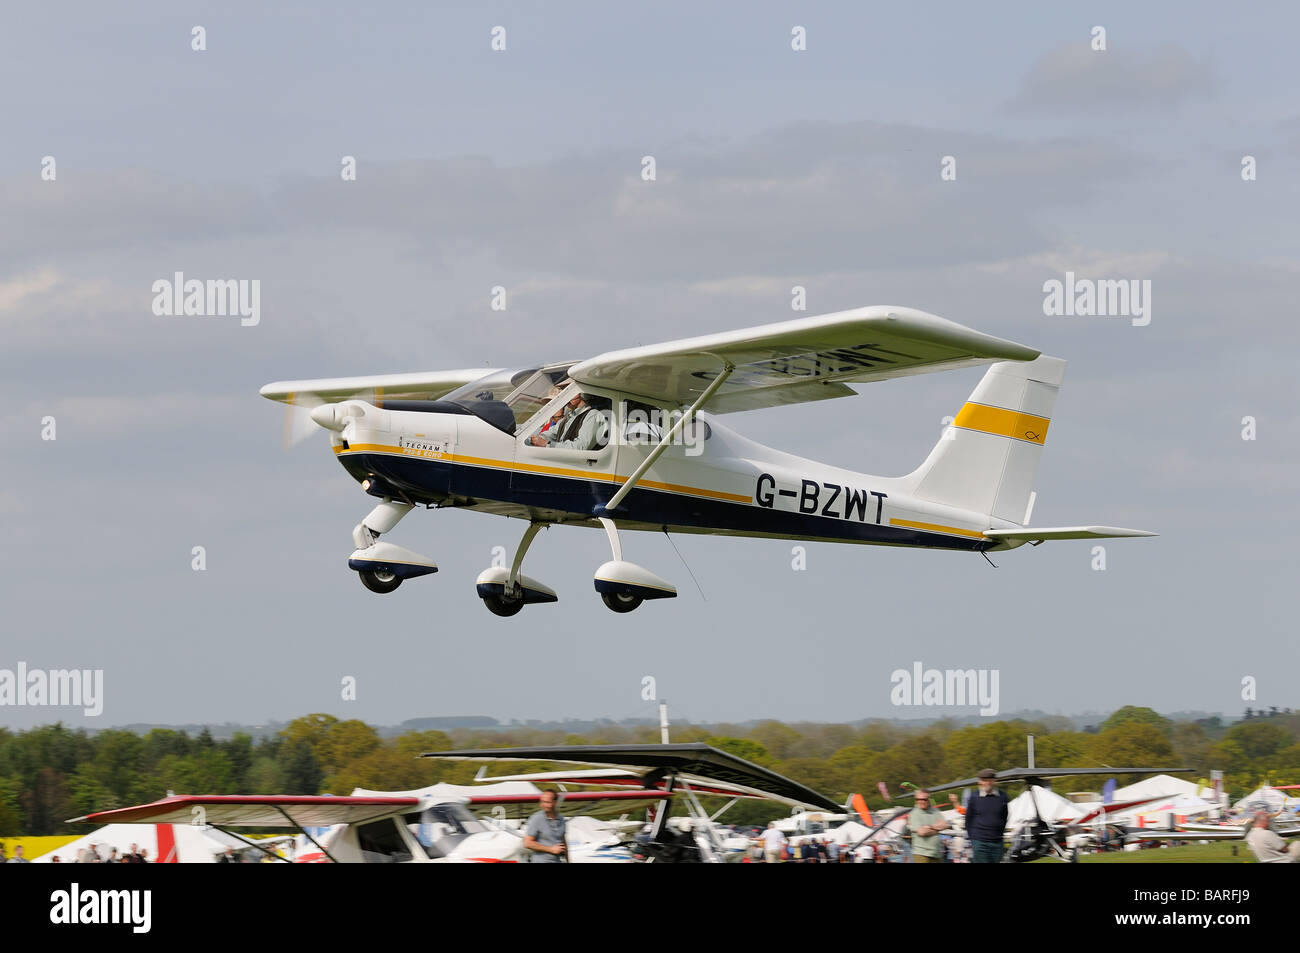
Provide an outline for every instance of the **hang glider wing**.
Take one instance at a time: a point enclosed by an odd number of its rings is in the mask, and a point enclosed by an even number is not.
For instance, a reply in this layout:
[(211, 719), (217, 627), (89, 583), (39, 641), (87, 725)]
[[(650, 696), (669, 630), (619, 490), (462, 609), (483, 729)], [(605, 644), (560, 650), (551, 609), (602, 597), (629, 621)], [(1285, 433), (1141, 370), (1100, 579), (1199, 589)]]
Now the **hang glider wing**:
[(416, 373), (274, 382), (261, 387), (260, 394), (269, 399), (291, 404), (330, 403), (355, 398), (364, 399), (381, 405), (385, 400), (436, 400), (464, 385), (499, 371), (491, 368), (471, 368), (465, 369)]
[(622, 768), (639, 774), (649, 788), (671, 776), (695, 788), (712, 786), (721, 793), (750, 795), (779, 801), (791, 806), (817, 807), (839, 812), (841, 805), (805, 786), (737, 756), (702, 743), (683, 744), (597, 745), (464, 750), (427, 753), (422, 756), (450, 760), (495, 760), (538, 761)]
[(636, 773), (622, 769), (606, 768), (569, 771), (535, 772), (520, 774), (487, 776), (483, 767), (473, 779), (482, 783), (525, 782), (535, 783), (542, 782), (567, 783), (591, 785), (608, 785), (639, 784), (642, 778)]
[(606, 353), (571, 367), (569, 376), (581, 384), (608, 388), (656, 401), (680, 404), (692, 403), (728, 364), (735, 368), (702, 409), (719, 414), (852, 395), (857, 393), (846, 384), (876, 381), (1006, 360), (1032, 360), (1040, 355), (1038, 350), (976, 331), (928, 313), (904, 307), (875, 306)]
[(418, 809), (422, 800), (417, 797), (336, 797), (332, 796), (246, 795), (209, 796), (177, 795), (148, 804), (93, 813), (73, 820), (68, 823), (150, 823), (205, 824), (221, 827), (322, 827), (337, 824), (355, 824), (390, 815), (405, 813)]
[[(1100, 766), (1098, 767), (1066, 768), (1045, 767), (1037, 768), (1027, 768), (1019, 767), (996, 772), (995, 780), (1001, 782), (1031, 781), (1073, 776), (1105, 776), (1135, 774), (1165, 774), (1192, 773), (1191, 768), (1130, 767), (1118, 767)], [(979, 779), (974, 777), (925, 788), (932, 793), (976, 785)]]
[[(645, 780), (642, 775), (633, 771), (612, 768), (557, 772), (541, 772), (513, 775), (485, 777), (475, 777), (480, 782), (503, 782), (522, 781), (534, 783), (554, 783), (561, 786), (567, 785), (594, 787), (641, 787)], [(716, 780), (708, 781), (692, 775), (682, 776), (694, 793), (701, 795), (712, 795), (753, 799), (765, 799), (767, 795), (754, 793), (748, 789)], [(654, 789), (658, 798), (671, 796), (664, 791), (665, 782), (660, 781)], [(564, 799), (571, 798), (573, 794), (563, 794)]]
[(1076, 527), (1062, 527), (1042, 528), (1026, 527), (1018, 529), (992, 529), (984, 531), (984, 535), (992, 538), (1033, 542), (1051, 540), (1113, 538), (1130, 537), (1151, 537), (1159, 534), (1141, 530), (1103, 526), (1078, 526)]

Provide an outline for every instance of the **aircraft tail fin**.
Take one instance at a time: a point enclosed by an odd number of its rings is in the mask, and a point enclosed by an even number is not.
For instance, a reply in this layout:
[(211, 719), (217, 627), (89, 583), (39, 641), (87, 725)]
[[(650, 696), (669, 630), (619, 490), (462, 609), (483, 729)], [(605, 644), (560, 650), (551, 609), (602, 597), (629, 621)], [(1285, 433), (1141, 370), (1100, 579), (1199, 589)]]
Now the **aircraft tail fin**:
[(910, 475), (916, 497), (1024, 525), (1029, 521), (1033, 485), (1050, 423), (1053, 406), (1065, 373), (1066, 361), (1042, 355), (1031, 362), (1007, 361), (993, 363), (922, 465)]

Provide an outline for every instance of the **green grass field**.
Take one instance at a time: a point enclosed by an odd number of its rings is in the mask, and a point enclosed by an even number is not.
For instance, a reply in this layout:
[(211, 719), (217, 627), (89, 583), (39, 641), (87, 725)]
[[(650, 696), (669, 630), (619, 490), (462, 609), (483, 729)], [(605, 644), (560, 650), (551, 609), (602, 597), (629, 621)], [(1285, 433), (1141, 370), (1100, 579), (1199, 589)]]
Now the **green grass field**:
[[(1131, 852), (1119, 852), (1081, 855), (1079, 863), (1091, 863), (1256, 863), (1247, 845), (1240, 841), (1219, 841), (1206, 844), (1193, 844), (1188, 846), (1153, 849)], [(1035, 862), (1044, 863), (1060, 863), (1046, 858)], [(1238, 855), (1233, 856), (1234, 845)]]

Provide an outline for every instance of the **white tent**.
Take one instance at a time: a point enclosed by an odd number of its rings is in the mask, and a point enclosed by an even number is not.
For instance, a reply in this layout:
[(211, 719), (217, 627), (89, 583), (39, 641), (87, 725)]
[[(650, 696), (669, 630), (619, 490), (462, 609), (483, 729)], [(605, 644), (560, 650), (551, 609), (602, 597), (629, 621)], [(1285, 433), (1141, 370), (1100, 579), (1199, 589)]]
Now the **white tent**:
[(56, 855), (62, 863), (75, 862), (81, 850), (93, 846), (102, 859), (107, 860), (112, 848), (116, 848), (119, 857), (126, 855), (133, 844), (147, 851), (147, 861), (151, 863), (214, 863), (229, 846), (240, 852), (250, 846), (235, 837), (210, 827), (184, 824), (109, 824), (91, 833), (33, 859), (33, 863), (51, 863)]
[(1212, 788), (1197, 785), (1193, 782), (1163, 774), (1158, 774), (1123, 788), (1115, 789), (1112, 800), (1118, 802), (1154, 797), (1171, 799), (1181, 795), (1199, 798), (1212, 802), (1216, 796)]
[(1233, 809), (1246, 810), (1252, 810), (1266, 805), (1269, 812), (1276, 812), (1280, 810), (1291, 811), (1300, 806), (1300, 799), (1288, 796), (1287, 794), (1272, 787), (1264, 786), (1257, 789), (1233, 804)]

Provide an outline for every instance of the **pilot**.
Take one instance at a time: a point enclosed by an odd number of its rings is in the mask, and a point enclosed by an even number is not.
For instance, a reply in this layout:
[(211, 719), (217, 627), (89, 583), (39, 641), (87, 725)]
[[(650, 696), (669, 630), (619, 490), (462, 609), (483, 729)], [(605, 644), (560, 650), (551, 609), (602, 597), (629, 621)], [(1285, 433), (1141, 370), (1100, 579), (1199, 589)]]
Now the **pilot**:
[(595, 450), (602, 446), (607, 424), (605, 417), (589, 404), (587, 395), (578, 392), (568, 403), (563, 417), (560, 422), (550, 426), (544, 432), (529, 438), (532, 446), (574, 449), (585, 451)]

